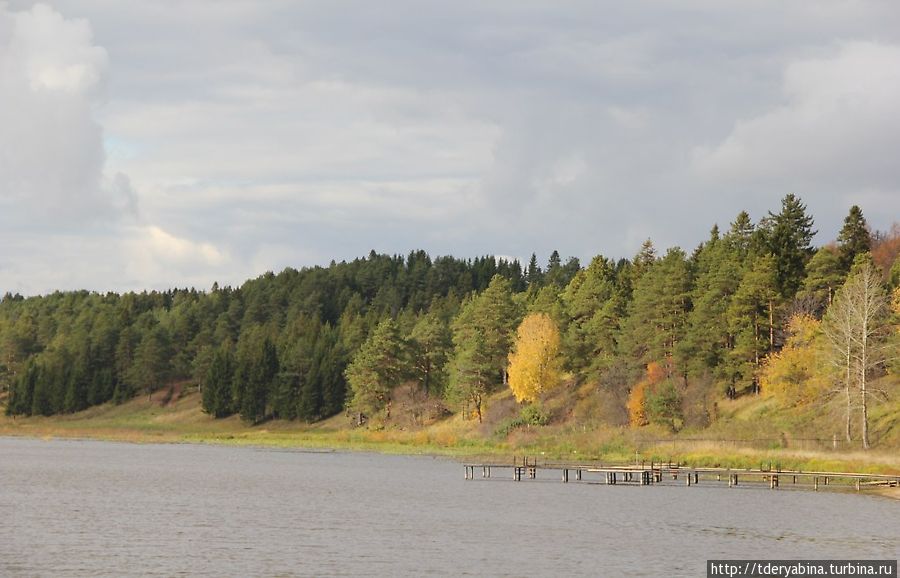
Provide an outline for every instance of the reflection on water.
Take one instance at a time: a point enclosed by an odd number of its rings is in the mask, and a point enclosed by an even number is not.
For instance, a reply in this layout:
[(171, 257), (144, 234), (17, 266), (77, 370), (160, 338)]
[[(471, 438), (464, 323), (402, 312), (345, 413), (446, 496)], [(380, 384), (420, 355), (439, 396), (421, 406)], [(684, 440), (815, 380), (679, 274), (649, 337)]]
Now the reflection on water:
[(704, 574), (706, 558), (897, 558), (900, 553), (900, 502), (870, 496), (787, 491), (734, 491), (721, 487), (652, 486), (646, 487), (542, 482), (464, 481), (461, 465), (440, 459), (362, 454), (264, 450), (193, 445), (137, 445), (82, 441), (52, 441), (0, 438), (0, 575), (108, 576), (135, 575), (287, 576), (396, 575), (643, 575), (696, 576)]

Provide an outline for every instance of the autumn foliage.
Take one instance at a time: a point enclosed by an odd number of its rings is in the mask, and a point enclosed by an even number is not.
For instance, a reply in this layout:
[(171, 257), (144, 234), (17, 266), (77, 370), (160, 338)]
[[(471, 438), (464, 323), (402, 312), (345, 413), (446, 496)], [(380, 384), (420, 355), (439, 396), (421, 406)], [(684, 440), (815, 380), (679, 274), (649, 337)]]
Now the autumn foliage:
[(666, 378), (666, 374), (663, 368), (656, 362), (650, 362), (647, 366), (645, 378), (633, 386), (628, 399), (627, 406), (629, 417), (629, 422), (632, 427), (638, 427), (648, 425), (649, 421), (648, 410), (648, 397), (653, 387), (660, 383)]
[(509, 385), (517, 401), (534, 402), (540, 394), (557, 386), (560, 381), (560, 333), (555, 323), (547, 314), (541, 313), (527, 315), (518, 328), (513, 352), (509, 356), (509, 366), (508, 371)]
[(808, 315), (795, 315), (788, 323), (788, 337), (782, 351), (773, 354), (764, 362), (760, 377), (760, 384), (763, 392), (774, 396), (786, 406), (802, 405), (817, 400), (827, 390), (830, 377), (828, 373), (829, 365), (823, 358), (822, 330), (820, 321)]

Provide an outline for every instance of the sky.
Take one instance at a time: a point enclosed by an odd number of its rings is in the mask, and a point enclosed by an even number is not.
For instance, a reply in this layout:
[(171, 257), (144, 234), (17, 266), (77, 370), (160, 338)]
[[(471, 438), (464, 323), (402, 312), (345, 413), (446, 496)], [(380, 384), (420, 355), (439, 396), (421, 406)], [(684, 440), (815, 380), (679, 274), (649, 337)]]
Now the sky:
[(0, 291), (30, 295), (70, 289), (117, 291), (237, 284), (268, 271), (319, 265), (378, 252), (405, 254), (414, 249), (466, 258), (488, 254), (545, 261), (552, 250), (587, 261), (593, 256), (632, 257), (647, 237), (660, 248), (678, 245), (691, 251), (715, 224), (726, 227), (742, 209), (755, 220), (778, 208), (785, 193), (798, 194), (816, 220), (817, 245), (833, 241), (851, 205), (859, 204), (873, 229), (887, 230), (900, 216), (900, 8), (894, 0), (606, 2), (587, 1), (279, 0), (63, 0), (48, 3), (0, 0)]

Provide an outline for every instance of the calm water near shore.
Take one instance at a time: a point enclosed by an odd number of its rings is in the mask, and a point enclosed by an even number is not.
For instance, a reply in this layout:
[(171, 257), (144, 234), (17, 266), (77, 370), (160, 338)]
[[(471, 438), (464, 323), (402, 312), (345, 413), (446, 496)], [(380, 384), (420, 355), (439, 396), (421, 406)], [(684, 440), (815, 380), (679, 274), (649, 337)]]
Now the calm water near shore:
[(242, 576), (605, 575), (702, 576), (707, 558), (897, 558), (900, 553), (900, 502), (871, 496), (746, 488), (663, 486), (635, 487), (550, 482), (464, 481), (460, 464), (444, 459), (347, 453), (324, 453), (194, 445), (136, 445), (119, 443), (0, 438), (0, 576), (64, 576), (181, 575)]

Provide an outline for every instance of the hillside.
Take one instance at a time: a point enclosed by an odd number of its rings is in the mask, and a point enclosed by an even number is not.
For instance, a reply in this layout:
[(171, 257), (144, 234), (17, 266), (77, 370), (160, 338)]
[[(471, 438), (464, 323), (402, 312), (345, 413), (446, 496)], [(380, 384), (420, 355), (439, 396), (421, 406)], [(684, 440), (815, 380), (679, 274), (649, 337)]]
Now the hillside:
[(814, 415), (776, 409), (770, 398), (746, 398), (722, 403), (720, 421), (705, 430), (684, 430), (676, 434), (656, 427), (633, 429), (579, 418), (592, 394), (583, 390), (557, 391), (543, 402), (550, 419), (545, 425), (513, 424), (521, 414), (521, 408), (507, 391), (493, 395), (487, 403), (484, 422), (455, 415), (415, 425), (401, 419), (378, 430), (355, 427), (350, 416), (341, 415), (313, 424), (274, 419), (251, 427), (236, 416), (216, 420), (203, 412), (199, 392), (186, 391), (165, 402), (163, 394), (151, 400), (141, 396), (121, 405), (107, 404), (62, 417), (0, 417), (0, 435), (58, 438), (86, 438), (145, 443), (208, 443), (276, 447), (435, 454), (453, 456), (497, 456), (503, 459), (525, 455), (576, 462), (596, 461), (669, 460), (696, 464), (749, 467), (775, 463), (784, 468), (900, 473), (900, 401), (879, 406), (873, 414), (877, 449), (866, 451), (839, 443), (836, 450), (830, 442), (835, 421), (826, 414)]
[[(691, 254), (676, 246), (660, 254), (649, 238), (631, 260), (595, 256), (586, 266), (553, 252), (544, 268), (533, 254), (528, 264), (487, 256), (468, 260), (413, 251), (406, 256), (370, 254), (354, 261), (266, 274), (237, 286), (118, 294), (81, 291), (29, 297), (7, 294), (0, 301), (0, 397), (8, 429), (88, 430), (171, 439), (229, 436), (238, 441), (284, 436), (287, 444), (347, 445), (385, 440), (448, 451), (530, 451), (563, 456), (571, 452), (620, 458), (644, 454), (656, 457), (704, 451), (704, 444), (730, 444), (735, 451), (851, 451), (859, 448), (886, 451), (898, 448), (897, 405), (900, 394), (900, 226), (887, 233), (870, 231), (859, 207), (852, 207), (836, 244), (813, 248), (813, 219), (799, 198), (786, 194), (780, 208), (755, 222), (742, 210), (724, 233), (717, 225)], [(153, 400), (170, 403), (158, 409)]]

